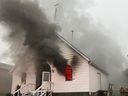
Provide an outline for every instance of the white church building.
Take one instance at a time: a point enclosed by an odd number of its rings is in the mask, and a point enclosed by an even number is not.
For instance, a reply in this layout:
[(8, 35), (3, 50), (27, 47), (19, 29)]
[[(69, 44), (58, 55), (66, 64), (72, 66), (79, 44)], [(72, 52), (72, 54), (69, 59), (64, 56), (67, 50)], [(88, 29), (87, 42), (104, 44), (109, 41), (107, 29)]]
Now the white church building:
[[(101, 69), (95, 64), (86, 56), (74, 47), (62, 37), (61, 36), (57, 36), (60, 38), (60, 42), (58, 44), (59, 47), (62, 52), (62, 54), (68, 61), (68, 65), (65, 70), (66, 70), (65, 76), (60, 75), (57, 71), (56, 68), (49, 64), (49, 62), (45, 65), (49, 68), (48, 72), (47, 70), (42, 71), (41, 75), (40, 85), (41, 83), (40, 87), (37, 88), (36, 84), (36, 76), (35, 71), (34, 64), (30, 64), (22, 73), (23, 74), (18, 74), (21, 67), (19, 66), (15, 66), (12, 71), (13, 76), (12, 79), (12, 94), (16, 94), (15, 93), (20, 91), (20, 93), (25, 94), (31, 93), (32, 94), (43, 94), (39, 96), (47, 95), (45, 94), (48, 93), (52, 93), (53, 96), (69, 96), (73, 95), (78, 96), (89, 96), (89, 94), (97, 92), (99, 90), (107, 90), (108, 88), (108, 74), (102, 69)], [(78, 64), (74, 69), (73, 67), (71, 64), (71, 63), (74, 55), (74, 53), (78, 60)], [(17, 85), (21, 86), (20, 87), (20, 89), (16, 90)], [(64, 95), (65, 94), (67, 95)]]
[[(13, 95), (18, 94), (20, 95), (21, 94), (24, 96), (26, 94), (31, 94), (35, 96), (81, 96), (90, 96), (92, 92), (93, 93), (94, 93), (100, 90), (108, 90), (108, 73), (106, 72), (95, 64), (86, 56), (76, 48), (70, 43), (63, 38), (59, 34), (58, 37), (60, 41), (57, 43), (60, 49), (61, 53), (62, 56), (67, 60), (67, 64), (64, 75), (60, 75), (55, 67), (50, 64), (52, 63), (47, 61), (44, 65), (48, 70), (42, 70), (39, 74), (39, 76), (35, 76), (37, 75), (36, 72), (39, 71), (40, 71), (41, 68), (39, 68), (39, 70), (36, 70), (35, 65), (33, 61), (27, 62), (25, 62), (27, 66), (19, 66), (23, 64), (20, 64), (15, 66), (12, 70), (12, 88), (11, 92)], [(57, 8), (55, 3), (53, 6), (53, 2), (56, 0), (42, 0), (43, 6), (46, 11), (47, 16), (54, 22), (56, 18), (56, 23), (59, 24), (57, 20)], [(61, 24), (64, 26), (61, 26), (63, 31), (71, 31), (71, 29), (65, 28), (65, 24)], [(73, 64), (76, 63), (77, 61), (77, 64), (74, 68)], [(52, 3), (52, 7), (51, 5)]]

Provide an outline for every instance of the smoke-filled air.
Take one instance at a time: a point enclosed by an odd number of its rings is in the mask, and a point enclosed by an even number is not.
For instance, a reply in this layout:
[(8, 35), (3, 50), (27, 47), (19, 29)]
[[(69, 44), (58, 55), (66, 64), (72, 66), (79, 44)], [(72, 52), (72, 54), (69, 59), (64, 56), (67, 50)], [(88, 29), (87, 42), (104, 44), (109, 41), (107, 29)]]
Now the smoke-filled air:
[(57, 21), (62, 27), (62, 31), (60, 34), (70, 41), (72, 44), (80, 50), (86, 55), (96, 64), (100, 67), (105, 70), (109, 73), (109, 79), (111, 83), (124, 83), (128, 82), (128, 78), (126, 74), (127, 72), (128, 71), (124, 68), (123, 64), (127, 63), (126, 56), (125, 57), (120, 46), (114, 40), (114, 35), (111, 36), (111, 37), (107, 35), (108, 31), (110, 31), (111, 30), (106, 30), (104, 26), (103, 27), (102, 22), (100, 22), (96, 23), (93, 19), (91, 15), (87, 11), (91, 5), (92, 7), (94, 3), (93, 0), (71, 0), (67, 2), (63, 0), (62, 0), (59, 2), (58, 11), (58, 16)]
[[(0, 19), (1, 23), (7, 26), (10, 30), (10, 31), (6, 39), (10, 42), (12, 51), (11, 52), (15, 62), (21, 63), (22, 64), (28, 60), (33, 62), (35, 63), (37, 68), (39, 68), (40, 67), (42, 63), (44, 63), (48, 61), (53, 62), (53, 64), (57, 69), (60, 74), (63, 74), (67, 63), (67, 60), (61, 55), (61, 51), (57, 45), (57, 41), (58, 41), (56, 34), (58, 28), (59, 27), (54, 24), (50, 23), (46, 16), (42, 10), (37, 4), (38, 3), (31, 2), (28, 0), (0, 0)], [(88, 14), (84, 14), (87, 12), (83, 12), (83, 10), (88, 9), (93, 0), (69, 0), (68, 2), (64, 0), (60, 0), (58, 3), (58, 7), (56, 11), (56, 22), (61, 26), (62, 32), (58, 33), (60, 34), (73, 44), (73, 45), (79, 49), (92, 60), (92, 61), (105, 70), (109, 73), (109, 79), (112, 83), (116, 83), (121, 82), (121, 83), (128, 82), (128, 71), (124, 69), (123, 68), (123, 64), (126, 63), (126, 59), (123, 55), (123, 54), (119, 45), (105, 34), (108, 30), (103, 30), (103, 28), (102, 24), (97, 25), (93, 24), (93, 21), (91, 17), (90, 18)], [(77, 4), (81, 1), (83, 5), (83, 6)], [(44, 2), (42, 1), (40, 0), (40, 2)], [(22, 66), (26, 66), (28, 65), (24, 65)], [(16, 51), (19, 50), (21, 51)]]
[[(61, 52), (59, 48), (56, 43), (57, 42), (57, 38), (56, 34), (57, 30), (58, 27), (54, 24), (50, 23), (45, 15), (36, 3), (33, 2), (28, 0), (0, 0), (0, 21), (10, 29), (10, 33), (9, 33), (7, 38), (6, 39), (10, 42), (11, 46), (12, 51), (13, 49), (12, 55), (14, 59), (14, 61), (19, 63), (19, 65), (21, 61), (22, 63), (20, 64), (24, 64), (25, 61), (26, 63), (28, 59), (34, 61), (36, 65), (37, 68), (41, 66), (41, 64), (46, 63), (48, 61), (53, 63), (53, 66), (55, 66), (60, 74), (63, 74), (64, 72), (65, 67), (67, 63), (67, 60), (60, 54)], [(25, 66), (27, 66), (26, 65), (22, 65)]]

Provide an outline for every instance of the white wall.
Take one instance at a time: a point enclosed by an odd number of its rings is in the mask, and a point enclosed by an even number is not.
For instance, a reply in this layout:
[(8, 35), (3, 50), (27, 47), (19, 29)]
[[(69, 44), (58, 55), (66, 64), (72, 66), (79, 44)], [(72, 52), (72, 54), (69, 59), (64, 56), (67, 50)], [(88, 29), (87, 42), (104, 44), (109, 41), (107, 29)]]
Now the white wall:
[(31, 84), (36, 84), (36, 74), (35, 67), (36, 66), (33, 65), (29, 66), (29, 67), (27, 71), (27, 75), (26, 84), (33, 83)]
[(12, 84), (11, 93), (12, 93), (16, 90), (16, 86), (21, 84), (21, 76), (20, 75), (15, 72), (17, 71), (13, 72), (12, 77)]
[[(51, 65), (52, 70), (54, 70), (54, 72), (52, 72), (52, 76), (51, 79), (53, 83), (54, 81), (54, 92), (88, 92), (89, 90), (89, 66), (87, 62), (87, 61), (84, 60), (80, 58), (79, 60), (80, 60), (78, 65), (76, 69), (72, 70), (74, 71), (73, 76), (73, 80), (71, 81), (65, 81), (65, 77), (58, 74), (56, 70), (56, 68), (53, 68)], [(68, 64), (70, 64), (70, 60), (73, 53), (74, 55), (74, 52), (69, 48), (65, 45), (64, 44), (60, 44), (61, 46), (61, 50), (64, 57), (65, 57), (68, 61), (69, 59)]]
[[(35, 89), (36, 80), (35, 69), (33, 64), (29, 65), (29, 66), (26, 70), (27, 75), (26, 80), (26, 84), (30, 84), (29, 87), (29, 88), (33, 90)], [(20, 66), (19, 66), (17, 67), (16, 68), (13, 72), (12, 79), (12, 88), (11, 92), (14, 92), (16, 90), (16, 86), (19, 85), (21, 85), (21, 88), (23, 88), (22, 92), (23, 91), (25, 90), (23, 89), (27, 90), (24, 88), (23, 87), (26, 85), (22, 84), (21, 83), (21, 76), (22, 72), (19, 72), (20, 69), (21, 71)], [(25, 72), (25, 71), (24, 70), (24, 72)], [(30, 88), (30, 87), (31, 87), (32, 88)], [(27, 89), (28, 89), (28, 88), (27, 87)]]
[[(84, 59), (82, 57), (78, 56), (79, 60), (78, 67), (77, 65), (75, 69), (73, 69), (73, 80), (71, 81), (65, 81), (65, 77), (61, 75), (58, 74), (56, 68), (52, 66), (51, 67), (52, 72), (51, 75), (52, 76), (51, 79), (54, 84), (54, 92), (95, 92), (100, 89), (103, 90), (107, 90), (108, 86), (107, 76), (98, 70), (94, 67), (88, 64), (88, 62)], [(65, 44), (61, 42), (60, 44), (59, 42), (60, 49), (62, 53), (63, 56), (68, 60), (68, 64), (71, 64), (71, 59), (74, 53), (76, 56), (76, 53), (66, 45)], [(36, 84), (36, 79), (35, 68), (34, 64), (30, 64), (28, 68), (26, 69), (27, 75), (26, 84), (33, 83), (31, 84)], [(17, 67), (15, 71), (14, 69), (13, 75), (12, 90), (13, 91), (14, 91), (16, 87), (16, 85), (21, 84), (21, 75), (17, 74), (18, 69)], [(101, 89), (100, 87), (98, 75), (97, 73), (100, 73), (101, 75)]]
[[(96, 69), (96, 68), (91, 65), (89, 65), (90, 79), (89, 77), (90, 81), (90, 92), (95, 92), (99, 90), (107, 90), (108, 88), (108, 82), (107, 75), (106, 75), (100, 71)], [(99, 77), (98, 73), (100, 73), (101, 79)]]
[(54, 72), (52, 72), (52, 82), (54, 82), (54, 92), (88, 92), (89, 90), (89, 81), (88, 77), (89, 79), (89, 75), (88, 73), (89, 71), (87, 62), (83, 62), (82, 61), (81, 66), (78, 67), (77, 70), (73, 75), (73, 80), (71, 81), (65, 81), (65, 77), (64, 76), (60, 76), (57, 72), (55, 68), (53, 68)]

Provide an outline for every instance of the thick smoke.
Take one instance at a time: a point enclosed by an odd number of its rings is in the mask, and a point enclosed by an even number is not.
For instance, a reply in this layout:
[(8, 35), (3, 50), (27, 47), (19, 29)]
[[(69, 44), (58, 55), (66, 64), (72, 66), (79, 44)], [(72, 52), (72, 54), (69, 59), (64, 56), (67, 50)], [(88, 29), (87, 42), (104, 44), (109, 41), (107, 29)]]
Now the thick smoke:
[[(111, 83), (124, 83), (128, 82), (128, 77), (124, 74), (123, 69), (123, 63), (127, 62), (126, 61), (125, 57), (123, 56), (122, 51), (119, 45), (115, 42), (111, 38), (104, 34), (108, 33), (106, 32), (108, 31), (104, 30), (103, 26), (98, 23), (96, 26), (93, 21), (93, 18), (90, 17), (86, 11), (90, 5), (89, 2), (93, 1), (91, 0), (70, 0), (70, 2), (67, 2), (63, 0), (62, 0), (59, 2), (58, 13), (62, 13), (64, 14), (57, 16), (59, 17), (58, 22), (62, 27), (62, 31), (63, 30), (60, 34), (70, 41), (76, 47), (80, 50), (86, 55), (96, 64), (100, 67), (105, 70), (109, 73), (109, 79)], [(72, 30), (74, 31), (73, 34), (73, 40), (72, 37)], [(64, 11), (63, 12), (59, 11), (60, 10)], [(84, 6), (88, 5), (87, 6), (87, 7)]]
[[(26, 47), (31, 50), (32, 50), (35, 56), (34, 56), (36, 60), (36, 64), (37, 68), (45, 61), (45, 62), (49, 61), (53, 62), (53, 64), (57, 69), (59, 73), (63, 74), (67, 63), (67, 61), (61, 54), (61, 50), (60, 52), (59, 48), (56, 43), (57, 41), (56, 30), (57, 32), (57, 27), (55, 24), (51, 24), (47, 19), (45, 15), (42, 11), (38, 6), (38, 5), (33, 2), (32, 2), (25, 0), (0, 0), (0, 19), (1, 21), (7, 23), (11, 30), (12, 30), (10, 34), (9, 33), (9, 38), (18, 43), (18, 41), (22, 43), (25, 47), (23, 49)], [(25, 55), (24, 53), (23, 55)], [(15, 46), (15, 43), (14, 44)]]

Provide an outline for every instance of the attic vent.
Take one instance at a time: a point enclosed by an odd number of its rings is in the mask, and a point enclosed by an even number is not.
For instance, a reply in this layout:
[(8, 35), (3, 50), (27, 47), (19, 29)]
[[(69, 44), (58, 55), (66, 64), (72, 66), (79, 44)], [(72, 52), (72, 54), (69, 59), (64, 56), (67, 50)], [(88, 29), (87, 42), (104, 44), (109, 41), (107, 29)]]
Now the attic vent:
[(72, 67), (69, 65), (67, 65), (65, 71), (65, 77), (66, 81), (71, 81), (72, 79)]

